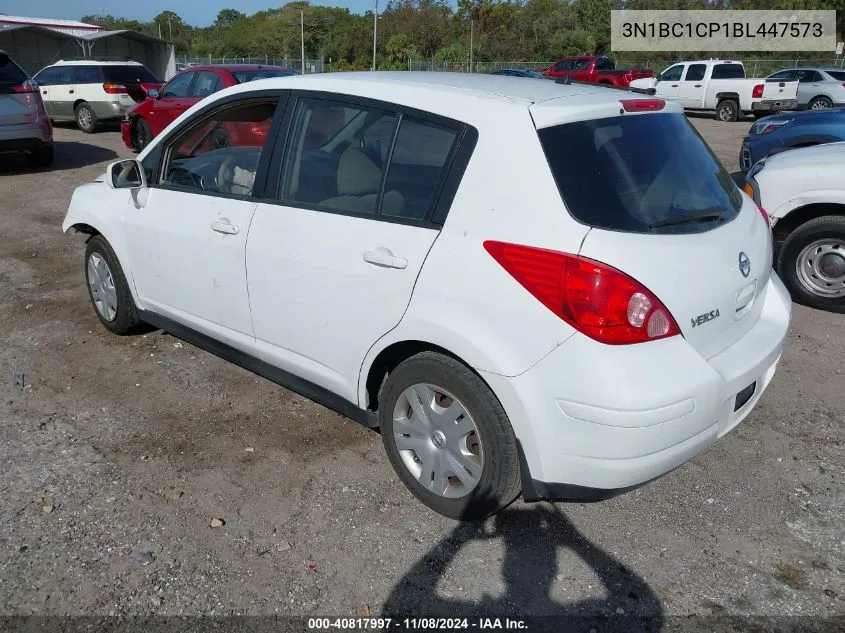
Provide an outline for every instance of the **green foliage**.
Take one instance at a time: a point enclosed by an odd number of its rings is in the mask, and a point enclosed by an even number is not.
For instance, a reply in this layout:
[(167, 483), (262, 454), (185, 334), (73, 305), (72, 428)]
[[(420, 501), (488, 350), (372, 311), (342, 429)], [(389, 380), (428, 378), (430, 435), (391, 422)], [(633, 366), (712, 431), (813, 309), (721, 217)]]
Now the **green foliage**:
[[(378, 18), (377, 51), (379, 69), (407, 69), (409, 58), (458, 63), (468, 62), (471, 36), (474, 60), (547, 62), (564, 55), (610, 52), (610, 10), (615, 9), (724, 9), (728, 8), (779, 9), (836, 9), (839, 40), (844, 35), (845, 0), (458, 0), (455, 7), (447, 0), (388, 0)], [(300, 19), (304, 23), (305, 57), (323, 59), (331, 70), (369, 68), (372, 62), (373, 13), (353, 14), (347, 8), (322, 6), (299, 0), (249, 16), (234, 8), (222, 9), (211, 26), (199, 28), (185, 24), (177, 13), (163, 10), (151, 23), (111, 16), (85, 16), (81, 19), (111, 29), (131, 29), (173, 41), (180, 56), (300, 58)], [(672, 54), (635, 53), (623, 55), (627, 61), (662, 60), (668, 62), (678, 57)]]

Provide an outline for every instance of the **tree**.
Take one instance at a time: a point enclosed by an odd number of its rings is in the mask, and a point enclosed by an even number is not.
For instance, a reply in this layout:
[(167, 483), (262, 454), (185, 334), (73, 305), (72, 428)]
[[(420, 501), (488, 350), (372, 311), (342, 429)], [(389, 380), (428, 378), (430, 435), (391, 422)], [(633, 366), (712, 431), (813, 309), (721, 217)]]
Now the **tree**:
[(246, 14), (234, 9), (222, 9), (218, 14), (213, 26), (219, 29), (223, 29), (231, 27), (236, 22), (247, 18)]

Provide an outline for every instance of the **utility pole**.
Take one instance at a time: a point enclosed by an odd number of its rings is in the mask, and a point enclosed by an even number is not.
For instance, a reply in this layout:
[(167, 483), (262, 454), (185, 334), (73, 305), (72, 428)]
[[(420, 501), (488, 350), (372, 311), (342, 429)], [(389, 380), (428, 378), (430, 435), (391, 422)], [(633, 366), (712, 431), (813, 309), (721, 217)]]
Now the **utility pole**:
[(301, 20), (301, 69), (302, 75), (305, 75), (305, 60), (304, 37), (304, 15), (303, 10), (300, 10)]
[(172, 30), (171, 18), (172, 17), (168, 16), (169, 36), (169, 38), (171, 42), (173, 41)]
[(378, 0), (375, 0), (374, 20), (373, 41), (373, 52), (372, 67), (372, 71), (376, 70), (377, 39), (378, 8)]
[(469, 62), (470, 60), (469, 68), (469, 72), (472, 73), (473, 69), (473, 54), (474, 32), (474, 20), (471, 19), (471, 30), (470, 45), (470, 49)]

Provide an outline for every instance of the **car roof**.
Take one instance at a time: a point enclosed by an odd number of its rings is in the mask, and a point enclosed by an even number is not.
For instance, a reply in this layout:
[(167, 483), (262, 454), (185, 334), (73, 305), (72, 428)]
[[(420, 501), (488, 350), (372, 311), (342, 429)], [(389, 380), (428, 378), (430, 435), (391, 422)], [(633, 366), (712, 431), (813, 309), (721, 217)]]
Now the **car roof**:
[(110, 66), (122, 66), (127, 65), (142, 66), (143, 64), (134, 60), (116, 61), (104, 61), (92, 60), (59, 60), (50, 66), (75, 65), (87, 65)]
[(263, 70), (288, 70), (294, 72), (293, 69), (274, 65), (262, 64), (207, 64), (203, 65), (196, 65), (188, 66), (179, 72), (221, 69), (233, 72)]
[(500, 75), (438, 72), (392, 71), (373, 72), (350, 72), (324, 73), (265, 79), (245, 85), (246, 89), (254, 89), (260, 86), (267, 87), (278, 82), (278, 87), (307, 90), (324, 90), (341, 93), (355, 93), (356, 89), (366, 91), (368, 96), (391, 101), (392, 89), (401, 88), (424, 89), (429, 95), (437, 91), (445, 98), (460, 100), (467, 97), (497, 102), (520, 102), (528, 104), (574, 95), (602, 93), (610, 90), (600, 86), (562, 85), (550, 80), (543, 82), (524, 82), (517, 78)]

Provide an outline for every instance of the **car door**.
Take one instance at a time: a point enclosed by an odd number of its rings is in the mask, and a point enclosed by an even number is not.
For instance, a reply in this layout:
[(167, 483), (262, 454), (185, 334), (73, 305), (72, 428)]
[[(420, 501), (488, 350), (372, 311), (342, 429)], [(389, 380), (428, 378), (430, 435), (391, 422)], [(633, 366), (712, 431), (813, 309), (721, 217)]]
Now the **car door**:
[(825, 89), (822, 76), (819, 72), (811, 69), (803, 69), (794, 71), (799, 82), (798, 89), (798, 95), (799, 103), (807, 103), (816, 96), (824, 93)]
[(680, 84), (679, 95), (679, 99), (682, 105), (690, 108), (701, 107), (703, 103), (704, 87), (704, 78), (706, 71), (706, 64), (689, 64), (687, 68)]
[(141, 304), (147, 309), (244, 350), (251, 349), (253, 334), (246, 283), (245, 246), (255, 207), (253, 192), (254, 179), (269, 158), (270, 144), (218, 147), (213, 142), (214, 133), (221, 125), (250, 127), (272, 121), (283, 94), (278, 90), (274, 95), (249, 93), (235, 96), (190, 120), (171, 133), (152, 151), (161, 153), (160, 165), (149, 172), (151, 182), (144, 195), (134, 197), (125, 214), (127, 241), (133, 267), (133, 278)]
[(48, 112), (52, 118), (59, 120), (73, 120), (75, 116), (74, 108), (75, 96), (75, 88), (73, 66), (53, 66), (48, 74), (49, 84), (46, 88), (47, 95), (42, 87), (42, 100), (50, 103)]
[(33, 79), (39, 86), (45, 108), (50, 117), (54, 116), (53, 99), (53, 92), (52, 94), (53, 85), (58, 79), (60, 69), (53, 67), (47, 67), (38, 72)]
[(161, 90), (158, 98), (153, 100), (148, 119), (153, 135), (158, 135), (172, 122), (190, 107), (199, 101), (192, 93), (194, 80), (198, 73), (193, 70), (174, 76)]
[(374, 343), (398, 324), (407, 307), (418, 273), (440, 229), (430, 218), (461, 128), (461, 124), (373, 102), (301, 95), (290, 107), (282, 126), (291, 131), (280, 160), (276, 191), (267, 190), (276, 200), (258, 203), (247, 245), (248, 285), (257, 352), (262, 359), (357, 403), (357, 382), (363, 358)]
[(685, 64), (676, 64), (665, 70), (660, 76), (656, 86), (656, 96), (666, 99), (673, 100), (678, 100), (680, 97), (680, 86)]

